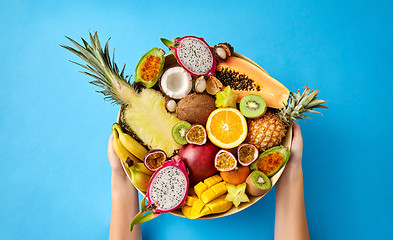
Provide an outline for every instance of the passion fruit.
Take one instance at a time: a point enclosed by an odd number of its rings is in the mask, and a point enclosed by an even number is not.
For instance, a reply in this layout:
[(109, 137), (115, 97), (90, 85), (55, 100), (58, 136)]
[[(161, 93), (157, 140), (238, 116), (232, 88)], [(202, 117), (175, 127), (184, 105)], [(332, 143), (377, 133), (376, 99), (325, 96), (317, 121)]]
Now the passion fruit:
[(206, 130), (204, 126), (199, 124), (193, 124), (189, 129), (186, 134), (186, 138), (185, 138), (188, 143), (198, 145), (202, 145), (206, 143), (207, 139), (207, 134)]
[(237, 161), (235, 157), (232, 153), (227, 150), (222, 149), (216, 154), (215, 159), (215, 166), (218, 171), (229, 171), (234, 170), (237, 166)]
[(167, 155), (166, 154), (163, 150), (159, 149), (152, 149), (145, 155), (144, 159), (144, 163), (146, 167), (147, 168), (151, 171), (155, 171), (159, 168), (165, 163), (167, 159)]
[(254, 162), (258, 157), (258, 155), (259, 153), (257, 148), (252, 144), (246, 143), (242, 143), (244, 144), (239, 145), (237, 149), (237, 154), (239, 163), (244, 166), (248, 166)]

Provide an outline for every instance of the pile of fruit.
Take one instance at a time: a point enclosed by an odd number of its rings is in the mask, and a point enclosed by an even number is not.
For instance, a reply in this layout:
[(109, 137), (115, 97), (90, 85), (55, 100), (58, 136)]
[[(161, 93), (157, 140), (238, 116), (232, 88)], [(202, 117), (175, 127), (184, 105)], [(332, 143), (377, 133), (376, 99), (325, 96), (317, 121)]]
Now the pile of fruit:
[(313, 108), (328, 108), (323, 105), (326, 101), (317, 99), (318, 91), (312, 91), (306, 86), (303, 92), (292, 92), (252, 61), (236, 53), (230, 43), (220, 43), (214, 46), (209, 46), (204, 39), (192, 36), (177, 38), (172, 41), (160, 39), (170, 52), (166, 56), (164, 50), (155, 47), (143, 55), (136, 67), (133, 81), (124, 75), (124, 67), (120, 72), (114, 60), (109, 57), (109, 48), (108, 41), (103, 49), (96, 33), (90, 36), (90, 44), (82, 38), (84, 46), (68, 38), (76, 47), (63, 46), (87, 62), (87, 65), (77, 64), (88, 70), (86, 74), (96, 79), (91, 83), (104, 89), (100, 92), (108, 99), (121, 106), (118, 123), (113, 124), (114, 141), (113, 146), (135, 187), (146, 196), (141, 203), (141, 211), (134, 219), (131, 225), (147, 221), (164, 212), (178, 212), (190, 219), (226, 212), (253, 198), (262, 196), (268, 192), (274, 184), (271, 180), (285, 165), (291, 155), (288, 146), (282, 146), (283, 139), (290, 130), (292, 122), (298, 119), (309, 118), (305, 113), (309, 112), (320, 113)]

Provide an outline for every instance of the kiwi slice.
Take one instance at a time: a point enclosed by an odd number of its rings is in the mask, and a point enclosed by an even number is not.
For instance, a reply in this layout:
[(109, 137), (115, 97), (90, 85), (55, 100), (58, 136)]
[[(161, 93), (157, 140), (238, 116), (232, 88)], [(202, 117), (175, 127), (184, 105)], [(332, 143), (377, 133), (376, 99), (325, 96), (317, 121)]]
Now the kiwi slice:
[(247, 186), (246, 191), (247, 189), (247, 193), (253, 196), (260, 196), (267, 192), (271, 187), (271, 182), (269, 178), (262, 172), (257, 170), (255, 170), (248, 176), (246, 180)]
[(266, 103), (262, 97), (258, 95), (252, 94), (250, 94), (243, 97), (240, 102), (239, 107), (240, 110), (243, 115), (248, 118), (257, 118), (261, 116), (265, 113), (267, 108)]
[(179, 121), (173, 126), (172, 131), (172, 135), (174, 140), (179, 144), (183, 145), (187, 144), (186, 138), (186, 134), (189, 129), (190, 129), (191, 125), (191, 124), (185, 121)]

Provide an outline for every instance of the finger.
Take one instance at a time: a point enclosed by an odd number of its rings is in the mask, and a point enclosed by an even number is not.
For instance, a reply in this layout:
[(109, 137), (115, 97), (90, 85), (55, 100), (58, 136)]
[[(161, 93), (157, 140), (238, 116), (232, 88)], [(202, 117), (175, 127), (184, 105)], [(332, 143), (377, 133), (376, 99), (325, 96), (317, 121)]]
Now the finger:
[(116, 153), (113, 148), (113, 135), (112, 133), (109, 137), (108, 144), (108, 149), (107, 151), (109, 160), (114, 159), (118, 159), (118, 157)]
[(292, 130), (293, 134), (291, 148), (291, 159), (292, 159), (296, 162), (300, 162), (302, 157), (303, 145), (303, 140), (302, 138), (300, 126), (296, 123), (293, 123)]
[(292, 140), (293, 144), (299, 144), (303, 142), (301, 131), (299, 124), (298, 124), (294, 122), (292, 128), (292, 134), (293, 132)]

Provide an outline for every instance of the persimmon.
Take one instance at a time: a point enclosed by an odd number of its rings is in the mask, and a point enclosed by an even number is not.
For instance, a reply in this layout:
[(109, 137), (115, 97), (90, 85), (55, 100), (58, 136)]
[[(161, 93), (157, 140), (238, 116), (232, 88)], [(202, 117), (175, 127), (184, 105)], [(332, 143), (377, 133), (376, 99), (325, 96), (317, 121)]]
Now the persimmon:
[(230, 184), (237, 185), (238, 185), (245, 182), (247, 178), (250, 173), (251, 172), (249, 167), (247, 166), (239, 166), (234, 169), (235, 170), (228, 171), (224, 171), (220, 172), (220, 175), (225, 182)]

